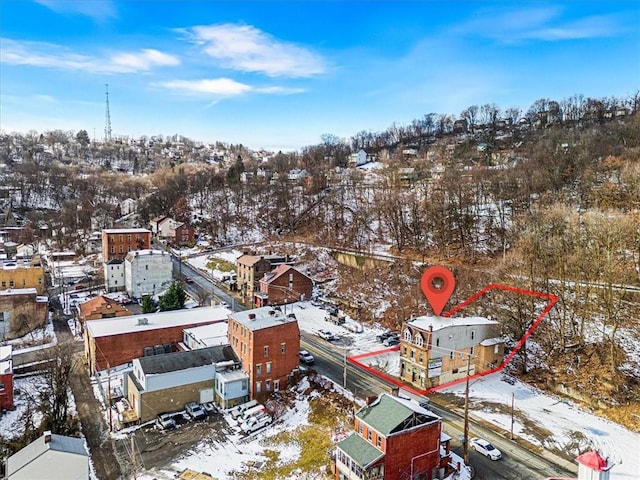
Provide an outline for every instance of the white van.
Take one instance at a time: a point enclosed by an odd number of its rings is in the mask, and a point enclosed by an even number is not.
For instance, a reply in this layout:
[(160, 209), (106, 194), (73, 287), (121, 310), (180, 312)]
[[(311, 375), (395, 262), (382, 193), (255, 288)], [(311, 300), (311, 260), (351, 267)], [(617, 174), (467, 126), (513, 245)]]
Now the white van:
[(258, 402), (255, 400), (251, 400), (251, 401), (241, 404), (235, 407), (230, 411), (232, 418), (236, 419), (238, 417), (242, 415), (245, 411), (258, 405)]
[(262, 405), (258, 405), (246, 410), (245, 410), (241, 417), (241, 422), (247, 423), (246, 422), (253, 417), (260, 417), (266, 415), (266, 408)]

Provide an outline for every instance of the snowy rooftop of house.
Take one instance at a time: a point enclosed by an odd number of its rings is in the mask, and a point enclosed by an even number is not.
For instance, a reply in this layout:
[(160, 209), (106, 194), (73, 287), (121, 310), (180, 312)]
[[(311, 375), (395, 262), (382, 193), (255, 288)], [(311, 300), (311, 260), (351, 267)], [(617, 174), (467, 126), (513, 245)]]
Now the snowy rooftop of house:
[(289, 317), (271, 307), (262, 307), (234, 313), (229, 317), (253, 331), (267, 328), (289, 322), (297, 322), (297, 319)]
[(228, 370), (223, 370), (216, 373), (216, 376), (223, 377), (227, 382), (231, 382), (237, 380), (242, 380), (247, 378), (247, 374), (243, 370), (239, 369), (226, 369)]
[(12, 345), (7, 345), (5, 346), (0, 346), (0, 374), (11, 373), (12, 369)]
[(127, 254), (127, 258), (131, 258), (140, 256), (159, 255), (168, 255), (167, 251), (162, 250), (148, 249), (144, 249), (142, 250), (138, 250), (132, 251)]
[(224, 321), (231, 312), (227, 307), (216, 306), (214, 307), (203, 307), (131, 316), (86, 321), (86, 328), (93, 338), (99, 337), (130, 333), (133, 332), (151, 330), (175, 326)]
[(222, 321), (197, 327), (189, 328), (184, 330), (185, 335), (191, 336), (191, 337), (208, 346), (218, 345), (222, 343), (228, 343), (227, 337), (228, 325), (227, 321)]
[(0, 291), (0, 296), (26, 295), (34, 295), (38, 294), (36, 288), (11, 288), (9, 289)]
[(494, 338), (486, 339), (481, 342), (480, 345), (483, 346), (492, 346), (497, 344), (504, 343), (504, 339), (501, 337), (496, 337)]
[(494, 325), (498, 325), (498, 322), (484, 317), (456, 317), (426, 316), (420, 316), (406, 323), (408, 324), (427, 331), (432, 327), (433, 331), (435, 331), (454, 326)]

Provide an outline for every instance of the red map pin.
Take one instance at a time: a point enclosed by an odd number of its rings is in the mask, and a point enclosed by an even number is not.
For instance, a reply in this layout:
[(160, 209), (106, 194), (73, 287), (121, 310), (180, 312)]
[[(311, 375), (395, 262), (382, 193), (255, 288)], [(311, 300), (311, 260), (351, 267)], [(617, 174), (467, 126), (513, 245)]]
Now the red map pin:
[(421, 278), (421, 288), (436, 315), (439, 317), (455, 288), (455, 278), (452, 272), (444, 266), (434, 266), (426, 269)]

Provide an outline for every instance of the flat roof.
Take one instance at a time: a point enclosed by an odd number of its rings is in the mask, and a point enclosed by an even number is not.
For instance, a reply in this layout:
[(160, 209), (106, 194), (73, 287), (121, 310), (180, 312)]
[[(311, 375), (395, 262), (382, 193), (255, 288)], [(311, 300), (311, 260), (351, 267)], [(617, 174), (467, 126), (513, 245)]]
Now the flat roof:
[(228, 321), (221, 321), (201, 326), (189, 328), (184, 330), (184, 333), (189, 335), (207, 346), (211, 346), (218, 345), (222, 343), (227, 344), (228, 342), (227, 336), (228, 328)]
[(432, 327), (433, 331), (436, 331), (455, 326), (493, 325), (497, 325), (499, 322), (483, 317), (456, 317), (426, 316), (421, 316), (407, 322), (407, 324), (421, 329), (427, 331)]
[(233, 313), (229, 317), (253, 331), (262, 329), (290, 322), (298, 322), (295, 318), (288, 317), (271, 307), (267, 306)]
[(202, 324), (222, 321), (226, 319), (231, 312), (227, 307), (215, 306), (213, 307), (201, 307), (148, 314), (144, 314), (104, 319), (92, 320), (86, 321), (85, 326), (90, 335), (95, 338), (100, 337), (124, 334), (133, 332), (153, 330), (173, 326), (177, 326), (202, 323)]
[(127, 229), (103, 229), (102, 232), (109, 234), (116, 234), (137, 233), (151, 233), (151, 231), (145, 228), (129, 228)]
[(37, 295), (37, 291), (36, 288), (8, 288), (10, 289), (0, 291), (0, 295), (4, 296), (13, 295)]

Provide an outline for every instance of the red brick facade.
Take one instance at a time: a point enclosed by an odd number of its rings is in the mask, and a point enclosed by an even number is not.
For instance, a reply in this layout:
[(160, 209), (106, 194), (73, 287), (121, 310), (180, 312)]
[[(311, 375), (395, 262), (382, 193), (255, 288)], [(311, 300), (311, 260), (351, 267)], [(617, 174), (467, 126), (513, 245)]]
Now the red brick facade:
[(13, 405), (13, 373), (7, 373), (3, 374), (0, 374), (0, 411), (10, 409)]
[(256, 295), (256, 306), (277, 305), (295, 302), (311, 298), (313, 286), (313, 282), (310, 278), (289, 265), (281, 265), (271, 272), (265, 274), (260, 281), (260, 294)]
[[(244, 320), (252, 315), (258, 315), (256, 321), (259, 322), (262, 315), (270, 315), (268, 308), (261, 308), (233, 314), (229, 319), (228, 332), (229, 343), (241, 360), (243, 369), (249, 376), (250, 383), (249, 394), (250, 398), (259, 397), (263, 394), (279, 390), (286, 387), (292, 371), (299, 366), (300, 333), (297, 321), (293, 320), (287, 320), (265, 328), (253, 329), (252, 320)], [(283, 314), (274, 312), (273, 317)], [(236, 318), (242, 315), (242, 319)]]
[(181, 224), (171, 231), (171, 235), (173, 238), (173, 242), (177, 245), (187, 245), (193, 243), (195, 234), (194, 228), (188, 224), (184, 223)]
[(136, 229), (106, 229), (102, 231), (102, 250), (103, 262), (107, 262), (114, 259), (124, 259), (129, 251), (151, 249), (151, 231), (144, 229), (138, 228)]

